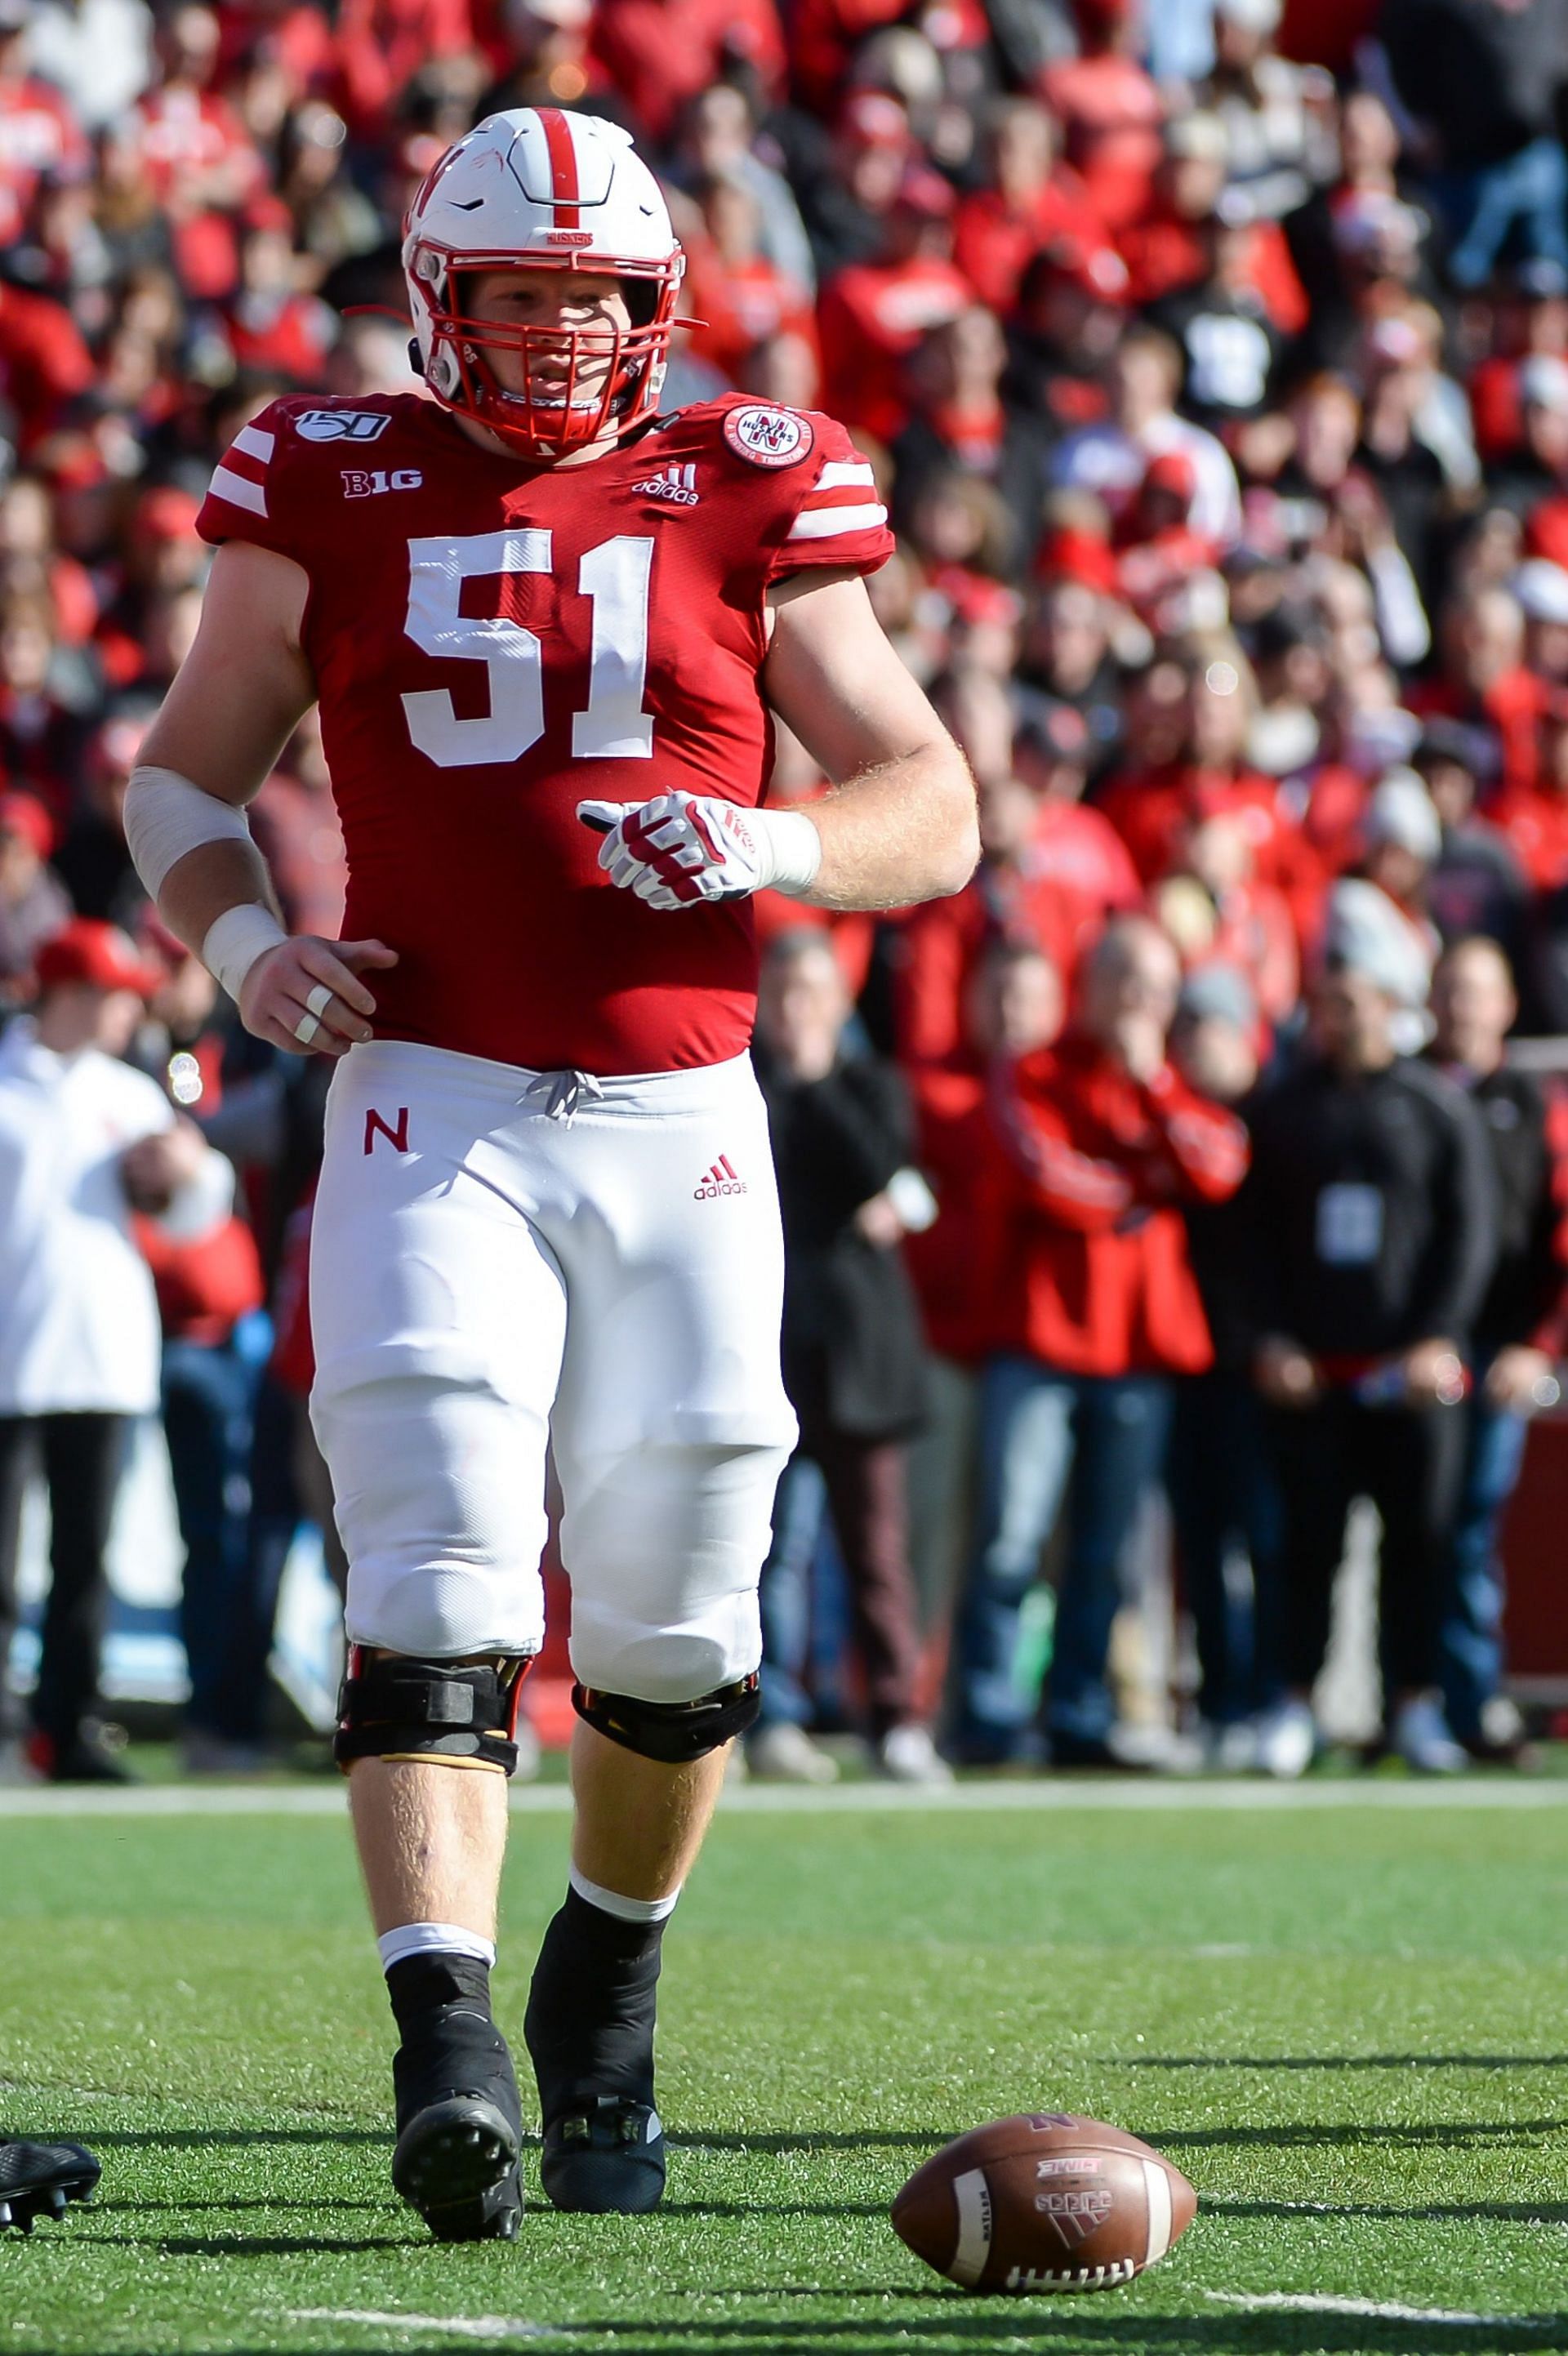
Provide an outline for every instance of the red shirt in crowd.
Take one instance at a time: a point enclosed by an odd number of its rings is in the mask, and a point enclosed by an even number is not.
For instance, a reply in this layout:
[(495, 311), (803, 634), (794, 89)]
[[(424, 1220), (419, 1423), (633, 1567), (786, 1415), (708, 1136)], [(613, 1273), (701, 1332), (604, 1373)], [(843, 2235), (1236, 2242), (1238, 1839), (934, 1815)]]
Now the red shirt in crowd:
[(69, 310), (47, 296), (0, 283), (0, 395), (17, 416), (20, 449), (23, 455), (53, 426), (62, 406), (91, 387), (95, 372), (91, 356)]
[(1194, 573), (1213, 568), (1219, 553), (1215, 541), (1180, 525), (1149, 534), (1123, 547), (1117, 557), (1117, 589), (1121, 599), (1153, 626), (1164, 602), (1187, 584)]
[(1305, 771), (1284, 781), (1281, 790), (1284, 803), (1300, 826), (1304, 841), (1317, 860), (1326, 880), (1354, 868), (1364, 853), (1363, 827), (1369, 789), (1366, 777), (1347, 764), (1326, 761), (1315, 770)]
[(960, 894), (915, 908), (904, 927), (897, 1004), (900, 1056), (915, 1064), (950, 1063), (961, 1054), (964, 993), (974, 967), (992, 942), (1028, 942), (1042, 950), (1069, 984), (1082, 956), (1098, 937), (1109, 915), (1140, 908), (1144, 891), (1124, 845), (1100, 812), (1069, 801), (1047, 801), (1042, 809), (1037, 830), (1022, 868), (984, 867)]
[(1521, 358), (1496, 353), (1483, 359), (1472, 373), (1467, 389), (1476, 448), (1484, 465), (1494, 465), (1510, 455), (1520, 444), (1524, 428), (1520, 381)]
[(1534, 890), (1541, 892), (1554, 891), (1568, 880), (1568, 796), (1541, 791), (1529, 785), (1508, 788), (1487, 807), (1487, 819), (1507, 841)]
[(902, 1249), (920, 1301), (927, 1336), (934, 1351), (963, 1364), (976, 1364), (998, 1345), (996, 1288), (982, 1279), (990, 1260), (986, 1238), (1007, 1191), (1006, 1171), (988, 1107), (988, 1079), (978, 1065), (919, 1069), (910, 1078), (918, 1125), (918, 1158), (940, 1205), (937, 1219), (924, 1232), (906, 1237)]
[(666, 143), (683, 103), (719, 78), (726, 59), (745, 60), (771, 97), (781, 84), (785, 62), (783, 37), (774, 0), (603, 0), (593, 23), (592, 52), (609, 76), (612, 85), (653, 143)]
[(237, 367), (264, 374), (275, 374), (306, 386), (318, 380), (337, 331), (337, 316), (317, 297), (295, 292), (278, 298), (240, 296), (224, 322), (227, 339)]
[(89, 150), (82, 134), (61, 94), (46, 82), (33, 78), (0, 76), (0, 245), (8, 245), (19, 236), (30, 204), (43, 177), (84, 175), (89, 164)]
[(814, 307), (806, 289), (767, 257), (758, 253), (739, 263), (727, 263), (707, 244), (693, 240), (688, 248), (690, 262), (683, 304), (703, 325), (688, 332), (683, 348), (695, 357), (710, 362), (732, 385), (739, 381), (749, 356), (757, 346), (782, 333), (799, 337), (815, 352), (818, 339)]
[(840, 272), (828, 284), (820, 305), (820, 320), (827, 402), (848, 426), (890, 444), (908, 421), (910, 404), (904, 380), (905, 362), (929, 330), (961, 315), (973, 300), (968, 282), (953, 264), (936, 257), (917, 257), (907, 262), (854, 264)]
[(338, 21), (337, 48), (345, 108), (352, 126), (369, 137), (386, 129), (406, 88), (433, 59), (462, 54), (473, 46), (473, 27), (468, 0), (341, 0)]
[(220, 300), (232, 290), (238, 276), (238, 242), (231, 212), (261, 190), (266, 178), (263, 163), (234, 110), (219, 95), (178, 83), (150, 91), (139, 103), (133, 120), (141, 154), (151, 184), (169, 216), (177, 274), (187, 294), (204, 300)]
[(1130, 57), (1111, 53), (1065, 59), (1047, 67), (1039, 78), (1040, 95), (1063, 124), (1068, 154), (1104, 228), (1114, 232), (1146, 216), (1152, 209), (1154, 179), (1162, 159), (1164, 109), (1156, 85), (1144, 68)]
[(1087, 254), (1107, 249), (1103, 225), (1076, 172), (1059, 166), (1026, 206), (1015, 208), (997, 190), (982, 190), (970, 196), (961, 204), (955, 224), (954, 259), (982, 301), (1005, 316), (1013, 310), (1023, 274), (1035, 253), (1060, 240), (1070, 241)]
[(1013, 1272), (996, 1298), (1000, 1343), (1069, 1373), (1110, 1376), (1143, 1372), (1203, 1372), (1213, 1352), (1188, 1253), (1182, 1204), (1224, 1202), (1240, 1187), (1250, 1157), (1246, 1129), (1235, 1116), (1193, 1092), (1167, 1066), (1147, 1084), (1138, 1081), (1083, 1033), (1070, 1033), (1053, 1047), (1035, 1052), (998, 1076), (991, 1105), (1013, 1183), (1007, 1214), (994, 1221), (994, 1266)]
[(1411, 710), (1423, 717), (1438, 714), (1489, 728), (1498, 741), (1502, 787), (1506, 791), (1534, 785), (1539, 764), (1539, 723), (1549, 689), (1543, 680), (1521, 664), (1499, 675), (1477, 699), (1462, 684), (1440, 678), (1414, 682), (1406, 698)]
[[(790, 76), (797, 99), (809, 110), (830, 121), (841, 104), (854, 56), (871, 34), (910, 16), (908, 0), (794, 0), (788, 12)], [(990, 37), (990, 27), (981, 0), (943, 0), (940, 44), (950, 56), (954, 50), (983, 49)], [(924, 29), (930, 30), (937, 12), (932, 11)]]
[(1544, 499), (1532, 509), (1527, 520), (1526, 543), (1530, 553), (1568, 568), (1568, 497), (1557, 496)]
[(314, 89), (326, 89), (332, 80), (335, 38), (325, 8), (308, 0), (225, 0), (220, 13), (221, 31), (218, 80), (225, 87), (253, 56), (281, 70), (294, 102)]
[(1289, 891), (1298, 881), (1302, 860), (1298, 831), (1283, 808), (1276, 782), (1258, 773), (1209, 771), (1185, 762), (1152, 770), (1122, 773), (1106, 789), (1099, 807), (1126, 845), (1139, 876), (1147, 887), (1173, 870), (1188, 829), (1211, 817), (1239, 815), (1244, 819), (1259, 876)]
[(156, 1220), (137, 1215), (133, 1223), (136, 1242), (153, 1274), (162, 1326), (166, 1336), (214, 1347), (227, 1341), (239, 1321), (264, 1304), (264, 1287), (258, 1251), (251, 1228), (232, 1215), (197, 1241), (173, 1241)]

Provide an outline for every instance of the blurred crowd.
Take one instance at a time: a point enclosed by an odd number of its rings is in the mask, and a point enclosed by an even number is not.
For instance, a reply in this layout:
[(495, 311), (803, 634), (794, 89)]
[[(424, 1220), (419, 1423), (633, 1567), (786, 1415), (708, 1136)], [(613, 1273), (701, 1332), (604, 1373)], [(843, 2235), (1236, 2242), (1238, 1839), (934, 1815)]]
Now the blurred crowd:
[[(302, 1404), (311, 1378), (304, 1265), (325, 1072), (245, 1037), (201, 968), (156, 926), (130, 867), (119, 813), (144, 728), (192, 637), (209, 553), (194, 529), (206, 478), (238, 429), (280, 391), (413, 391), (397, 246), (403, 207), (444, 146), (497, 107), (578, 105), (626, 122), (661, 176), (691, 262), (667, 407), (733, 388), (842, 417), (877, 469), (899, 548), (870, 589), (879, 617), (968, 755), (980, 791), (983, 863), (958, 898), (883, 921), (759, 905), (767, 957), (758, 1055), (778, 1145), (792, 1269), (785, 1362), (804, 1438), (783, 1484), (764, 1593), (768, 1655), (754, 1772), (822, 1779), (837, 1771), (822, 1731), (859, 1726), (888, 1772), (923, 1780), (967, 1765), (1147, 1765), (1193, 1755), (1297, 1774), (1320, 1743), (1312, 1707), (1350, 1501), (1369, 1495), (1381, 1515), (1380, 1653), (1387, 1740), (1417, 1769), (1518, 1755), (1500, 1652), (1498, 1534), (1530, 1415), (1555, 1404), (1565, 1284), (1558, 1107), (1513, 1044), (1568, 1030), (1568, 0), (0, 0), (0, 1220), (26, 1243), (30, 1137), (81, 1054), (139, 1065), (165, 1102), (125, 1130), (124, 1236), (154, 1277), (164, 1339), (158, 1386), (187, 1549), (188, 1763), (233, 1767), (259, 1757), (276, 1578), (297, 1521), (331, 1515)], [(97, 1382), (15, 1375), (0, 1316), (0, 1517), (40, 1443), (56, 1493), (54, 1587), (38, 1697), (0, 1713), (42, 1772), (109, 1773), (92, 1681), (113, 1441), (151, 1378)], [(293, 927), (336, 931), (343, 855), (317, 733), (304, 725), (252, 814)], [(1126, 1611), (1169, 1559), (1191, 1644), (1129, 1667)], [(774, 796), (808, 798), (823, 782), (781, 732)], [(16, 1531), (0, 1531), (0, 1659), (15, 1619)]]

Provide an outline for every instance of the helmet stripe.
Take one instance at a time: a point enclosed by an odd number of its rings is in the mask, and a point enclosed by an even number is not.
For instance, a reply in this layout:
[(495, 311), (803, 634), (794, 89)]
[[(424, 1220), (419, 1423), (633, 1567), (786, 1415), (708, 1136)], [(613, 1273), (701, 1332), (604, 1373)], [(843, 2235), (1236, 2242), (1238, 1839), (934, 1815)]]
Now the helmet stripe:
[(575, 147), (571, 130), (565, 114), (558, 108), (548, 107), (536, 110), (546, 137), (557, 228), (575, 229), (579, 226), (579, 185)]

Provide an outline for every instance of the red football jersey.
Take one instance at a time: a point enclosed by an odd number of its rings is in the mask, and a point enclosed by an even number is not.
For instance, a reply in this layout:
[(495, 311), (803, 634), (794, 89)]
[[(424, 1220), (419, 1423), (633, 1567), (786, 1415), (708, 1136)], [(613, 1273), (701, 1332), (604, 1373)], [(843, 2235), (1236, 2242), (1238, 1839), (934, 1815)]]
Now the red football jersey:
[(680, 788), (756, 808), (770, 774), (771, 730), (760, 686), (768, 584), (809, 566), (875, 571), (893, 547), (869, 466), (833, 420), (732, 397), (682, 411), (585, 466), (538, 469), (476, 446), (446, 413), (420, 396), (282, 400), (241, 431), (216, 471), (198, 527), (208, 540), (246, 539), (294, 559), (311, 582), (303, 629), (349, 869), (343, 937), (379, 937), (400, 953), (396, 969), (374, 976), (377, 1033), (524, 1066), (623, 1075), (713, 1063), (744, 1053), (751, 1034), (757, 969), (752, 914), (745, 900), (662, 913), (613, 886), (596, 864), (601, 840), (575, 816), (582, 798), (639, 802)]

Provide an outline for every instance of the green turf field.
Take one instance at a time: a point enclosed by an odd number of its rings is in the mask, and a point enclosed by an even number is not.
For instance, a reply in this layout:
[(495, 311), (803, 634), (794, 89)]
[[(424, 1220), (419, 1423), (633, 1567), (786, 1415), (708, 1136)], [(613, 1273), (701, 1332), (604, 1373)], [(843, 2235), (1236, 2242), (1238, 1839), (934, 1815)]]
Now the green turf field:
[[(100, 2203), (62, 2227), (0, 2235), (0, 2351), (456, 2351), (478, 2346), (675, 2356), (881, 2356), (1032, 2349), (1176, 2356), (1568, 2350), (1568, 1805), (1539, 1788), (1520, 1806), (1402, 1805), (1399, 1789), (1348, 1805), (1047, 1804), (876, 1811), (811, 1805), (727, 1810), (668, 1938), (660, 2102), (675, 2141), (667, 2205), (647, 2220), (569, 2220), (531, 2211), (517, 2245), (438, 2250), (391, 2194), (385, 2168), (389, 2020), (338, 1815), (0, 1815), (0, 2119), (14, 2131), (79, 2133), (105, 2160)], [(1109, 2116), (1161, 2145), (1199, 2187), (1200, 2217), (1168, 2263), (1130, 2289), (1079, 2301), (972, 2300), (928, 2276), (890, 2233), (886, 2205), (910, 2168), (950, 2135), (997, 2114), (1037, 2106)], [(497, 2011), (519, 2022), (532, 1948), (564, 1878), (565, 1819), (546, 1799), (514, 1824)]]

